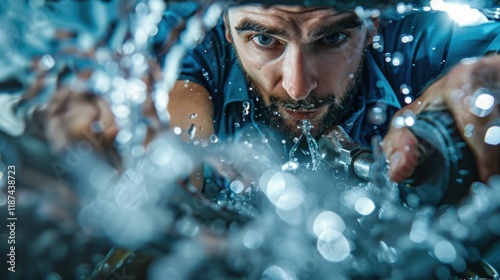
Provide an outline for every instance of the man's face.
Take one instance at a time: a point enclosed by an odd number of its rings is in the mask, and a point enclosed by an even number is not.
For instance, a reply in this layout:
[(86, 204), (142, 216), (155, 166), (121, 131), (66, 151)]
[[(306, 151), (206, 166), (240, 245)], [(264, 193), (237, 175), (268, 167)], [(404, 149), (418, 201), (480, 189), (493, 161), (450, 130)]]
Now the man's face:
[(333, 125), (337, 124), (350, 114), (355, 99), (365, 47), (370, 44), (372, 35), (366, 23), (353, 12), (339, 13), (331, 9), (294, 6), (276, 6), (249, 5), (231, 8), (228, 12), (226, 20), (226, 38), (233, 44), (243, 69), (246, 74), (252, 90), (264, 102), (263, 118), (269, 120), (270, 124), (279, 130), (295, 136), (301, 133), (300, 127), (303, 120), (309, 120), (315, 128), (312, 133), (318, 137)]

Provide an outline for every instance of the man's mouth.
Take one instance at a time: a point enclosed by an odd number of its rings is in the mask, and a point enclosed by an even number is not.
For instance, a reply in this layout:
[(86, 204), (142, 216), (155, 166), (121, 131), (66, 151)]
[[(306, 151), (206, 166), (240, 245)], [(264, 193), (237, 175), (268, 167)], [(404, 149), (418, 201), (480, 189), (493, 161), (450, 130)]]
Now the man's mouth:
[(296, 120), (302, 121), (303, 120), (312, 120), (316, 118), (322, 111), (323, 107), (317, 107), (313, 104), (307, 105), (299, 105), (285, 104), (283, 107), (286, 113), (292, 118)]

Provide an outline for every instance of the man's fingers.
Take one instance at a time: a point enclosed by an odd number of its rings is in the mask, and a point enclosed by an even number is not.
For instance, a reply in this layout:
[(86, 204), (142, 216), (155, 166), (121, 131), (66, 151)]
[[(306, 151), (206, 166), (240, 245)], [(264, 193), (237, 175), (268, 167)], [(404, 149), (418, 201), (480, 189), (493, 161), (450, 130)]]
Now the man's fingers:
[(415, 169), (419, 165), (420, 153), (418, 147), (418, 139), (406, 128), (391, 128), (391, 130), (384, 139), (384, 151), (389, 162), (389, 175), (391, 179), (396, 182), (401, 182), (411, 177)]

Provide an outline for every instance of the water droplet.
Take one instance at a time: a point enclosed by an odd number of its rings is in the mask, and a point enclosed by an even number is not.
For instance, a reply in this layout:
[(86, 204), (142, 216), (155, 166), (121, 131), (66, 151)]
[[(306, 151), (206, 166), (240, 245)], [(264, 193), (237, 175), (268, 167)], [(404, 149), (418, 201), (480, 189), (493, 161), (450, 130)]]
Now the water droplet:
[(116, 141), (121, 144), (125, 144), (131, 139), (133, 135), (132, 134), (129, 130), (122, 130), (117, 134), (116, 139)]
[(469, 108), (470, 112), (480, 117), (484, 117), (491, 113), (491, 112), (495, 106), (495, 97), (490, 93), (489, 89), (483, 88), (479, 88), (481, 89), (476, 90), (472, 97), (470, 98), (469, 103)]
[(405, 95), (407, 95), (411, 93), (411, 90), (409, 86), (405, 84), (402, 84), (400, 87), (401, 94), (402, 92)]
[(473, 124), (467, 124), (464, 129), (464, 136), (468, 138), (471, 137), (475, 127), (474, 126)]
[(499, 145), (500, 143), (500, 126), (491, 126), (487, 131), (484, 138), (484, 142), (490, 145)]
[(407, 11), (406, 4), (401, 2), (397, 4), (396, 9), (399, 14), (402, 14), (406, 12)]
[(294, 171), (298, 169), (300, 165), (299, 164), (299, 163), (293, 160), (291, 160), (282, 165), (281, 170), (284, 171)]
[(282, 268), (276, 265), (271, 265), (270, 267), (266, 268), (264, 272), (263, 271), (262, 279), (271, 279), (290, 280), (297, 278), (295, 277), (294, 277), (288, 273)]
[[(392, 60), (390, 60), (393, 66), (399, 66), (404, 63), (404, 58), (403, 54), (399, 52), (396, 52), (392, 54)], [(390, 61), (385, 60), (388, 62)]]
[(182, 132), (181, 128), (179, 127), (175, 127), (173, 130), (173, 131), (176, 135), (180, 135)]
[(244, 246), (250, 249), (257, 249), (261, 246), (263, 242), (263, 238), (261, 234), (257, 231), (253, 230), (248, 230), (245, 234), (243, 238), (243, 242)]
[(449, 241), (445, 240), (440, 240), (442, 241), (437, 242), (434, 247), (434, 253), (437, 259), (443, 263), (451, 263), (456, 259), (457, 255), (455, 248)]
[(374, 202), (370, 199), (366, 197), (361, 197), (357, 199), (355, 205), (355, 210), (360, 214), (365, 216), (370, 214), (375, 210), (375, 206)]
[(189, 116), (190, 119), (194, 119), (197, 118), (198, 114), (196, 113), (194, 113)]
[(324, 231), (331, 230), (341, 233), (346, 229), (346, 225), (343, 219), (339, 215), (334, 212), (330, 211), (323, 211), (318, 215), (314, 221), (313, 226), (313, 232), (316, 236), (320, 236)]
[(404, 122), (404, 126), (410, 127), (414, 125), (416, 121), (416, 116), (414, 112), (410, 110), (405, 110), (403, 113)]
[(244, 189), (245, 188), (243, 183), (239, 180), (236, 180), (232, 182), (231, 181), (230, 188), (233, 192), (237, 194), (241, 193)]
[(219, 140), (220, 139), (216, 136), (218, 135), (212, 134), (210, 137), (210, 142), (213, 143), (217, 143)]
[(405, 35), (407, 34), (403, 35), (402, 34), (401, 39), (402, 43), (408, 43), (413, 41), (413, 36), (411, 35)]
[(51, 55), (47, 54), (45, 55), (43, 55), (39, 62), (39, 67), (43, 69), (44, 70), (49, 70), (53, 68), (55, 64), (55, 60)]
[(245, 100), (242, 104), (243, 108), (244, 111), (248, 111), (250, 108), (250, 102), (246, 101)]
[(378, 103), (369, 111), (368, 118), (371, 123), (375, 125), (380, 125), (386, 122), (387, 119), (386, 106), (384, 103)]
[(191, 138), (191, 140), (195, 138), (196, 134), (196, 126), (193, 124), (191, 124), (190, 128), (188, 130), (188, 136), (190, 140)]
[(334, 230), (325, 230), (319, 237), (317, 243), (317, 249), (320, 253), (327, 261), (334, 262), (340, 262), (346, 259), (350, 254), (350, 246), (348, 241), (345, 236), (338, 232)]

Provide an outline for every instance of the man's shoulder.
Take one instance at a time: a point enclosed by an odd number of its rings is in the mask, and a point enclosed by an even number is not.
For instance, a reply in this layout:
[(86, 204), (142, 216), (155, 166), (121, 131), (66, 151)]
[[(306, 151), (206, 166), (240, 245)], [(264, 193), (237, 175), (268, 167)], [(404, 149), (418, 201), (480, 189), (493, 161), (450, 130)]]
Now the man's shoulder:
[(456, 24), (448, 15), (447, 12), (430, 10), (431, 11), (423, 10), (417, 10), (401, 14), (397, 12), (389, 11), (381, 14), (380, 20), (379, 31), (383, 31), (387, 30), (390, 31), (406, 29), (409, 32), (416, 32), (430, 28), (434, 28), (437, 26), (445, 27), (446, 26), (452, 26)]

